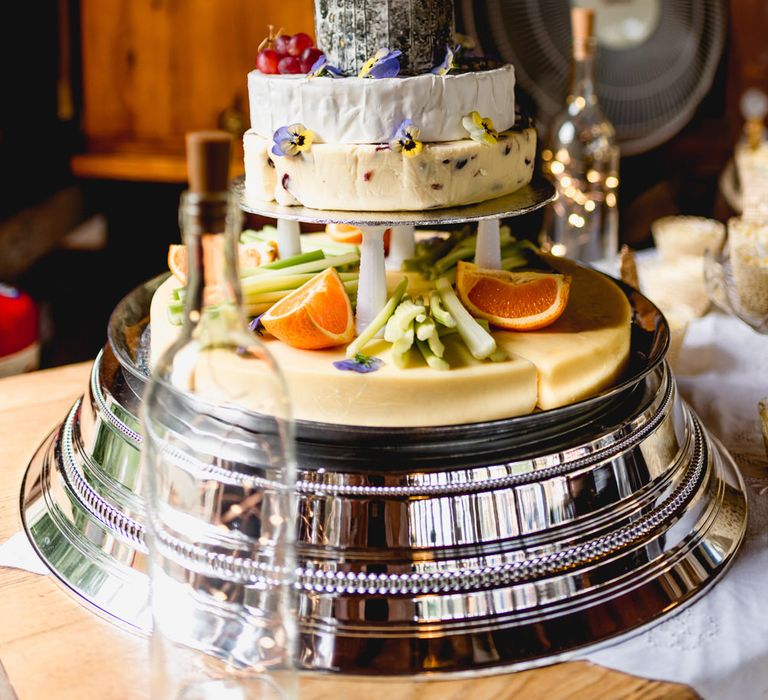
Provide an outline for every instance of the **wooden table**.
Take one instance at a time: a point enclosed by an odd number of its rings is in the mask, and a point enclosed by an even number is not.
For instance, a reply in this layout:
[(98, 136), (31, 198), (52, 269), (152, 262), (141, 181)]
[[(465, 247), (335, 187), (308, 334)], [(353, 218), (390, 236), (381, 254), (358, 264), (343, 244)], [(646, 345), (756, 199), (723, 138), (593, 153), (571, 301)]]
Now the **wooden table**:
[[(41, 576), (14, 569), (0, 568), (0, 660), (20, 700), (132, 700), (148, 697), (148, 647), (145, 639), (116, 627), (83, 607), (49, 576)], [(326, 680), (308, 679), (303, 682), (301, 700), (385, 697), (389, 700), (456, 700), (460, 699), (499, 700), (522, 698), (529, 700), (659, 699), (680, 700), (698, 697), (686, 686), (643, 680), (583, 662), (571, 662), (519, 673), (468, 680), (422, 683), (406, 682), (388, 683), (332, 678)], [(21, 479), (30, 457), (49, 431), (61, 421), (74, 399), (85, 390), (90, 362), (0, 380), (0, 543), (21, 529), (19, 497)], [(0, 700), (7, 698), (0, 671)]]

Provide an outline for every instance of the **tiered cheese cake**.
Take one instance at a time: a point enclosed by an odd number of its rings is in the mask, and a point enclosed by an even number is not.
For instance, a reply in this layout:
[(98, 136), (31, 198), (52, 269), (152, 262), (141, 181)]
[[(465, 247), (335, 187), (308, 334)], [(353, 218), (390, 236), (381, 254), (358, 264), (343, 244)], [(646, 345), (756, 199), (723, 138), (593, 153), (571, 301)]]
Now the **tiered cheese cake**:
[[(453, 2), (410, 0), (391, 0), (383, 3), (338, 1), (317, 3), (316, 26), (319, 48), (326, 52), (311, 75), (273, 75), (254, 70), (248, 76), (251, 126), (244, 139), (247, 199), (316, 208), (371, 211), (418, 210), (479, 202), (513, 192), (531, 181), (536, 143), (535, 129), (515, 118), (514, 69), (510, 64), (479, 71), (457, 66), (459, 48), (453, 41)], [(293, 137), (284, 130), (296, 127)]]
[[(383, 226), (329, 226), (325, 233), (283, 236), (280, 227), (241, 235), (242, 298), (286, 378), (295, 415), (298, 514), (296, 582), (300, 590), (300, 665), (314, 670), (383, 675), (508, 669), (539, 665), (560, 654), (637, 630), (692, 601), (722, 575), (743, 538), (747, 516), (744, 490), (734, 463), (681, 399), (665, 361), (670, 329), (657, 309), (638, 292), (567, 260), (551, 258), (484, 219), (477, 229), (420, 232), (392, 229), (388, 239)], [(451, 3), (440, 0), (316, 0), (317, 37), (326, 54), (309, 75), (249, 75), (253, 127), (246, 135), (246, 201), (305, 218), (309, 207), (355, 210), (419, 210), (491, 199), (525, 185), (534, 167), (535, 134), (528, 126), (514, 127), (513, 69), (456, 70), (451, 59)], [(150, 364), (175, 337), (183, 307), (184, 249), (179, 245), (169, 256), (172, 277), (149, 281), (123, 299), (110, 320), (109, 342), (96, 361), (86, 392), (35, 455), (21, 493), (24, 527), (43, 558), (66, 587), (114, 619), (147, 631), (147, 553), (140, 412)], [(206, 508), (227, 501), (229, 485), (254, 473), (216, 455), (216, 430), (209, 431), (212, 459), (193, 462), (188, 478), (206, 480)], [(203, 383), (233, 372), (245, 396), (259, 391), (259, 376), (243, 372), (236, 359), (221, 363), (214, 354), (195, 379)], [(200, 568), (244, 577), (257, 588), (260, 574), (250, 551), (233, 558), (218, 552)], [(216, 407), (247, 438), (264, 419), (247, 408)], [(197, 404), (172, 415), (181, 429), (200, 430), (201, 413)]]

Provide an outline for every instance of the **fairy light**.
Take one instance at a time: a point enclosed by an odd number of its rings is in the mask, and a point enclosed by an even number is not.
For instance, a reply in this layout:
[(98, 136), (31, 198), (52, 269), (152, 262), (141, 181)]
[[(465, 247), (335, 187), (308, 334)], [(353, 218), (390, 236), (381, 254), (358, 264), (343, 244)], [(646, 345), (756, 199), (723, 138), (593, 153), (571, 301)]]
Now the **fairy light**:
[(564, 164), (560, 160), (556, 160), (552, 162), (550, 167), (552, 172), (557, 175), (564, 173), (565, 168)]
[(584, 207), (586, 211), (590, 212), (594, 211), (596, 206), (594, 200), (590, 199), (584, 203)]
[(571, 178), (569, 176), (565, 175), (564, 176), (560, 178), (560, 185), (565, 188), (567, 188), (571, 186), (572, 182)]
[(615, 194), (611, 192), (606, 195), (606, 202), (609, 207), (615, 207), (617, 202)]
[(556, 155), (557, 159), (562, 163), (566, 164), (570, 162), (570, 156), (569, 152), (565, 149), (560, 148)]
[(612, 189), (614, 189), (618, 186), (619, 182), (618, 178), (615, 176), (611, 175), (606, 178), (606, 186)]
[(582, 228), (585, 224), (585, 219), (579, 215), (575, 213), (571, 213), (568, 218), (569, 223), (573, 226), (577, 228)]
[(600, 174), (594, 169), (588, 170), (586, 175), (587, 179), (590, 183), (594, 183), (598, 182), (600, 178)]
[(552, 160), (553, 154), (553, 152), (549, 149), (544, 149), (541, 154), (544, 161), (548, 161)]
[(565, 245), (561, 243), (556, 243), (551, 246), (550, 253), (555, 256), (560, 257), (564, 257), (567, 252)]

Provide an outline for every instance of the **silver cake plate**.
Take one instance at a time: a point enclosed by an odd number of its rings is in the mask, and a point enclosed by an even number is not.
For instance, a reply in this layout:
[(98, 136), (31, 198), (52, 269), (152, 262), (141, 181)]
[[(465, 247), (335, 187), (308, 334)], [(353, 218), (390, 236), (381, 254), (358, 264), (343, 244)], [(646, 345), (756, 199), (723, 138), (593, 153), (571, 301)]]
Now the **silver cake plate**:
[(534, 176), (531, 183), (510, 194), (475, 204), (446, 208), (409, 211), (353, 211), (316, 209), (302, 206), (285, 206), (274, 202), (256, 202), (246, 199), (244, 176), (233, 180), (233, 189), (241, 197), (241, 208), (246, 212), (270, 218), (320, 224), (348, 224), (370, 226), (398, 226), (402, 225), (431, 226), (480, 221), (487, 219), (515, 217), (536, 211), (555, 199), (556, 193), (553, 185), (541, 176)]
[[(301, 664), (308, 670), (363, 674), (485, 673), (538, 666), (566, 654), (630, 635), (691, 603), (719, 579), (733, 559), (747, 527), (744, 485), (730, 456), (706, 431), (679, 395), (664, 357), (669, 331), (657, 309), (641, 295), (627, 293), (634, 310), (633, 347), (643, 366), (619, 390), (552, 422), (548, 412), (489, 423), (431, 429), (332, 430), (322, 424), (297, 426), (299, 473), (298, 579), (301, 586)], [(114, 621), (140, 631), (148, 631), (146, 555), (138, 417), (144, 380), (138, 357), (155, 279), (122, 301), (110, 326), (110, 342), (95, 362), (86, 392), (31, 461), (21, 491), (22, 520), (31, 542), (56, 577), (85, 604)]]

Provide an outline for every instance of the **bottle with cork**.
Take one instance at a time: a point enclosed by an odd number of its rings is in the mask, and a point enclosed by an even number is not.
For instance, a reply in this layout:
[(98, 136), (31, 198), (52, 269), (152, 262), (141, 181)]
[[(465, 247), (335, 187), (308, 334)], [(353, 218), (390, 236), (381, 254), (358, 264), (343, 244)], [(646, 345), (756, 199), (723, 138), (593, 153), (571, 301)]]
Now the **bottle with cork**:
[(180, 223), (186, 249), (186, 280), (179, 280), (177, 294), (185, 299), (184, 321), (178, 338), (155, 363), (143, 399), (143, 473), (147, 475), (146, 491), (152, 624), (152, 698), (198, 700), (223, 697), (282, 700), (296, 697), (295, 643), (297, 625), (294, 540), (296, 517), (293, 430), (284, 380), (264, 344), (248, 326), (243, 308), (238, 265), (238, 243), (242, 220), (238, 200), (228, 187), (231, 137), (224, 132), (194, 132), (187, 135), (188, 189), (181, 196)]
[(618, 251), (618, 185), (619, 151), (614, 128), (601, 109), (595, 89), (595, 72), (597, 49), (594, 27), (595, 13), (589, 8), (573, 7), (571, 11), (572, 51), (568, 93), (564, 110), (553, 119), (542, 157), (545, 172), (555, 185), (559, 197), (546, 210), (542, 236), (544, 245), (557, 255), (568, 256), (588, 262), (615, 262)]

